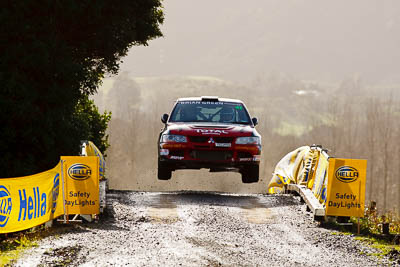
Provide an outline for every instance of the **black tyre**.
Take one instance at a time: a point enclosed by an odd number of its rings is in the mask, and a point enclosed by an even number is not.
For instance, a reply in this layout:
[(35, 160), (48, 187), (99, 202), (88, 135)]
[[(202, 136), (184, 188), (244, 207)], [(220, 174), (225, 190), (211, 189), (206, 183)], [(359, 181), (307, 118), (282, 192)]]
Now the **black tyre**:
[(172, 170), (165, 164), (159, 161), (158, 164), (158, 179), (161, 180), (167, 180), (171, 179), (172, 174)]
[(257, 183), (259, 180), (259, 165), (248, 165), (250, 166), (246, 166), (241, 172), (242, 176), (242, 182), (245, 183)]

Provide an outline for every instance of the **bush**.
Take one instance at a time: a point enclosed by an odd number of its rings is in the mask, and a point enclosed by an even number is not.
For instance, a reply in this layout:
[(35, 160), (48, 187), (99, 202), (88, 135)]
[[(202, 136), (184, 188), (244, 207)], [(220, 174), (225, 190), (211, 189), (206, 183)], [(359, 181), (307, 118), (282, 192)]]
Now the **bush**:
[(109, 122), (111, 118), (111, 112), (105, 112), (102, 114), (99, 113), (98, 109), (95, 105), (93, 100), (91, 100), (86, 96), (79, 100), (74, 112), (73, 117), (73, 127), (76, 133), (75, 140), (89, 140), (93, 142), (105, 156), (106, 149), (109, 147), (108, 136), (106, 132)]

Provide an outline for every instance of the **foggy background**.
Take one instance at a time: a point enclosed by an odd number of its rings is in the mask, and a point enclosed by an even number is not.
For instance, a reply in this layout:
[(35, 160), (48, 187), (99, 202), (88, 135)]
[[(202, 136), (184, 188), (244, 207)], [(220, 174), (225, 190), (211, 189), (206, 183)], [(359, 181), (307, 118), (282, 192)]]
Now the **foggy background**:
[(355, 73), (361, 76), (367, 83), (390, 83), (399, 81), (400, 53), (400, 2), (396, 0), (341, 0), (331, 1), (309, 0), (255, 0), (247, 1), (231, 0), (205, 1), (187, 0), (164, 0), (165, 22), (162, 28), (165, 37), (152, 41), (149, 47), (140, 47), (132, 49), (121, 68), (136, 76), (195, 75), (215, 76), (236, 81), (248, 81), (272, 71), (284, 72), (302, 79), (335, 82)]
[[(162, 30), (165, 37), (149, 42), (149, 47), (134, 47), (123, 61), (119, 76), (106, 78), (95, 99), (101, 111), (108, 110), (113, 112), (109, 130), (111, 146), (107, 153), (107, 172), (111, 188), (122, 189), (159, 191), (170, 190), (196, 190), (265, 193), (275, 165), (284, 155), (302, 145), (320, 144), (329, 149), (331, 156), (368, 159), (367, 199), (377, 200), (380, 207), (393, 208), (400, 206), (400, 144), (400, 112), (399, 108), (400, 68), (400, 1), (367, 1), (273, 0), (235, 1), (221, 0), (217, 1), (165, 0), (164, 4), (165, 20)], [(176, 171), (170, 181), (157, 181), (157, 140), (162, 124), (159, 117), (164, 113), (170, 113), (174, 101), (179, 97), (213, 95), (244, 100), (252, 116), (259, 117), (260, 124), (256, 128), (262, 134), (263, 150), (259, 184), (242, 185), (239, 173), (210, 173), (206, 171)]]

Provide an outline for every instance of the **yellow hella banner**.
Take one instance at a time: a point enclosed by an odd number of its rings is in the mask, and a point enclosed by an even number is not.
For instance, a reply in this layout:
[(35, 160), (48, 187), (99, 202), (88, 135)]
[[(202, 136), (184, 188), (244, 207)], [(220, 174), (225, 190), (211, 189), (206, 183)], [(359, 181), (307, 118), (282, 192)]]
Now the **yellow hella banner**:
[(0, 233), (6, 233), (19, 231), (37, 226), (55, 218), (63, 214), (62, 182), (61, 171), (61, 164), (58, 164), (56, 167), (48, 171), (29, 176), (14, 178), (6, 178), (0, 179)]
[(363, 217), (364, 213), (365, 197), (366, 170), (367, 166), (367, 160), (352, 159), (329, 158), (329, 165), (328, 176), (329, 178), (327, 194), (326, 211), (326, 215), (331, 216), (350, 216)]
[(293, 183), (295, 184), (299, 184), (300, 177), (302, 177), (305, 170), (305, 166), (304, 161), (310, 151), (310, 147), (306, 146), (303, 146), (289, 153), (282, 158), (276, 166), (274, 171), (273, 176), (268, 186), (268, 193), (273, 194), (282, 192), (284, 185)]
[(312, 179), (310, 179), (307, 185), (312, 191), (312, 192), (317, 199), (318, 199), (321, 204), (325, 205), (326, 203), (328, 179), (327, 173), (328, 169), (328, 160), (326, 156), (322, 153), (320, 151), (318, 160), (316, 163), (317, 166)]
[(104, 179), (105, 173), (105, 161), (103, 156), (99, 149), (95, 146), (93, 142), (89, 141), (87, 146), (86, 149), (87, 156), (97, 156), (99, 159), (99, 174), (100, 180)]
[(99, 157), (95, 156), (79, 157), (81, 156), (62, 156), (61, 159), (63, 168), (65, 203), (65, 211), (66, 215), (73, 214), (99, 214), (99, 161)]

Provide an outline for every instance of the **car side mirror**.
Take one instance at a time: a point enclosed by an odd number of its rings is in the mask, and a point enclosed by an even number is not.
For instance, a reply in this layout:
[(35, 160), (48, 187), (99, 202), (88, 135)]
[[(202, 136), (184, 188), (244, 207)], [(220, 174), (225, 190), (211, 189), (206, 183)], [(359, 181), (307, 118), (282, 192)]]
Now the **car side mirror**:
[(254, 125), (254, 126), (258, 125), (258, 120), (255, 116), (253, 119), (252, 117), (252, 121)]
[(161, 120), (164, 124), (167, 123), (169, 116), (168, 114), (164, 114), (161, 116)]

